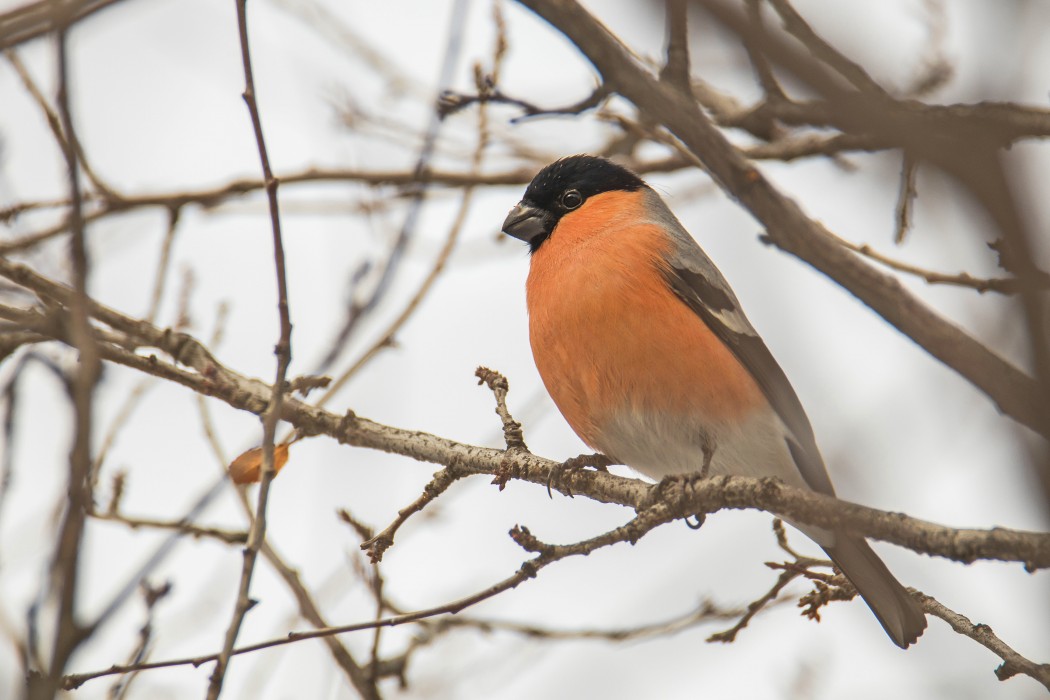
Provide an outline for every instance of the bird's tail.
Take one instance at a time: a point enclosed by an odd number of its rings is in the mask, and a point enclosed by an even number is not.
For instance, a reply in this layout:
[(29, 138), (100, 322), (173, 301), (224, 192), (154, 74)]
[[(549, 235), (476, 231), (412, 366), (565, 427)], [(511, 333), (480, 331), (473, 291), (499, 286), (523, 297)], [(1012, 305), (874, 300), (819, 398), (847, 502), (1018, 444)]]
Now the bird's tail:
[(906, 648), (922, 634), (927, 625), (925, 615), (917, 602), (896, 579), (864, 539), (837, 533), (835, 545), (823, 548), (841, 572), (851, 581), (877, 618), (891, 639), (902, 648)]

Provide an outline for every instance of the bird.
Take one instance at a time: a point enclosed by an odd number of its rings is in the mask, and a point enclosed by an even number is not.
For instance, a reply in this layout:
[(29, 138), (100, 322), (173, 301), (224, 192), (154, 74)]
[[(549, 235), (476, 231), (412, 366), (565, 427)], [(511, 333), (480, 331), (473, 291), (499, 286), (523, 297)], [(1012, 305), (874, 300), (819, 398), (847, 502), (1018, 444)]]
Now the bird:
[[(583, 154), (562, 158), (539, 170), (503, 223), (502, 232), (528, 244), (530, 257), (526, 294), (531, 351), (544, 386), (570, 427), (587, 445), (611, 460), (656, 480), (673, 475), (777, 477), (789, 486), (835, 495), (809, 419), (789, 380), (746, 316), (726, 279), (657, 193), (634, 172), (606, 158)], [(922, 609), (863, 538), (842, 531), (792, 523), (823, 548), (839, 570), (850, 580), (895, 645), (907, 649), (928, 625)]]

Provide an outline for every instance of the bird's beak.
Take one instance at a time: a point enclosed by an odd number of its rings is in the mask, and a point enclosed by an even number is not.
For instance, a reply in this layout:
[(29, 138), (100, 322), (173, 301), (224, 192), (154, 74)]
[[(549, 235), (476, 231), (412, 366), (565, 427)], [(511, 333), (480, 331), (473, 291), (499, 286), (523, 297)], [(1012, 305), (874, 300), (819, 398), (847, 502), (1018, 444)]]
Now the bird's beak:
[(543, 210), (536, 207), (527, 205), (523, 202), (519, 202), (508, 214), (502, 226), (502, 231), (506, 234), (526, 242), (531, 242), (536, 238), (550, 234), (549, 214)]

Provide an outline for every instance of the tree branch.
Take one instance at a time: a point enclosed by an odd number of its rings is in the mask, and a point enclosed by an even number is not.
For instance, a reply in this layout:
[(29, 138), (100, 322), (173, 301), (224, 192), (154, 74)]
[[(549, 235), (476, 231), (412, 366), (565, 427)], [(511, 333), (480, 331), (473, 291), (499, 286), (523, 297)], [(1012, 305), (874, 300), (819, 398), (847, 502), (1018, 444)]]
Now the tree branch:
[[(277, 360), (276, 375), (266, 409), (259, 415), (263, 425), (263, 456), (258, 498), (246, 546), (243, 551), (243, 562), (237, 598), (232, 618), (210, 679), (207, 694), (208, 700), (217, 700), (222, 688), (229, 661), (245, 615), (255, 603), (249, 596), (252, 578), (259, 551), (265, 541), (267, 508), (270, 485), (276, 473), (274, 453), (275, 435), (286, 388), (286, 377), (291, 358), (291, 340), (292, 326), (290, 318), (286, 272), (277, 192), (278, 183), (271, 170), (256, 98), (247, 27), (246, 0), (235, 0), (237, 10), (238, 30), (245, 83), (243, 98), (248, 109), (258, 150), (270, 215), (278, 296), (279, 338), (274, 350)], [(358, 689), (367, 697), (376, 697), (364, 686)]]
[(81, 193), (76, 139), (69, 96), (70, 86), (68, 47), (68, 32), (72, 18), (66, 13), (70, 8), (56, 7), (53, 18), (57, 30), (55, 39), (58, 79), (57, 104), (65, 140), (60, 142), (66, 165), (71, 205), (69, 223), (72, 234), (69, 251), (73, 282), (69, 300), (69, 333), (71, 345), (79, 352), (78, 366), (69, 387), (74, 413), (73, 442), (69, 457), (67, 493), (51, 564), (50, 594), (57, 598), (57, 611), (49, 665), (44, 674), (31, 681), (28, 689), (30, 699), (53, 697), (58, 682), (74, 652), (91, 633), (91, 628), (81, 626), (77, 617), (77, 594), (80, 577), (80, 557), (87, 512), (91, 503), (90, 476), (92, 462), (93, 400), (100, 370), (99, 352), (89, 319), (87, 288), (90, 265), (85, 240), (84, 221), (81, 215)]
[[(111, 5), (115, 4), (121, 0), (73, 0), (60, 10), (56, 10), (54, 0), (38, 0), (0, 15), (0, 50), (5, 50), (44, 36), (53, 30), (56, 24), (63, 23), (71, 25)], [(56, 18), (56, 13), (62, 14), (61, 18)]]
[[(1030, 571), (1050, 567), (1050, 534), (995, 528), (989, 530), (949, 528), (900, 514), (880, 511), (811, 492), (791, 488), (774, 479), (715, 477), (675, 489), (664, 488), (664, 500), (676, 513), (672, 518), (725, 509), (758, 508), (783, 515), (804, 524), (842, 528), (924, 553), (968, 563), (980, 559), (1023, 562)], [(520, 451), (505, 451), (473, 446), (426, 433), (388, 426), (348, 413), (342, 417), (288, 396), (282, 406), (282, 417), (305, 435), (324, 434), (346, 444), (398, 454), (422, 461), (461, 468), (471, 474), (505, 475), (547, 487), (551, 469), (562, 464)], [(201, 394), (218, 398), (235, 408), (261, 415), (271, 401), (271, 387), (256, 379), (245, 377), (220, 364), (201, 343), (188, 334), (160, 330), (145, 322), (132, 319), (93, 301), (88, 306), (93, 316), (128, 336), (128, 345), (155, 346), (195, 371), (188, 371), (151, 357), (142, 357), (110, 343), (99, 346), (105, 359), (177, 382)], [(652, 485), (602, 472), (580, 470), (559, 479), (559, 490), (637, 509), (645, 508), (655, 497)], [(71, 298), (69, 288), (44, 279), (25, 266), (0, 257), (0, 274), (56, 301)], [(67, 342), (54, 328), (50, 337)]]
[(944, 319), (904, 288), (895, 278), (884, 274), (838, 245), (822, 224), (807, 217), (797, 203), (782, 194), (731, 145), (704, 113), (693, 103), (665, 85), (638, 64), (615, 36), (573, 0), (518, 0), (566, 35), (590, 60), (610, 85), (653, 119), (667, 127), (700, 159), (719, 185), (766, 227), (771, 242), (805, 261), (852, 293), (927, 351), (966, 379), (992, 399), (1002, 412), (1048, 438), (1050, 429), (1043, 413), (1044, 403), (1038, 382), (955, 325)]
[(972, 623), (968, 618), (948, 608), (933, 598), (919, 592), (917, 595), (926, 613), (937, 617), (949, 624), (957, 633), (975, 640), (1001, 658), (1005, 662), (994, 671), (1000, 682), (1019, 674), (1026, 675), (1036, 680), (1050, 691), (1050, 664), (1036, 664), (1022, 656), (996, 636), (988, 625)]

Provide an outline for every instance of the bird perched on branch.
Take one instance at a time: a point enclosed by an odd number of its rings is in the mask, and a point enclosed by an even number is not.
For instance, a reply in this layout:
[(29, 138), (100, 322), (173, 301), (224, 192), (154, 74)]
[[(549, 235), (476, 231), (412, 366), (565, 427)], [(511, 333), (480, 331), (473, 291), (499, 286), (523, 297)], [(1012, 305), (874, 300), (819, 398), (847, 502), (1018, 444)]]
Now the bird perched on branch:
[[(540, 171), (505, 220), (502, 231), (529, 244), (531, 261), (526, 287), (532, 353), (545, 386), (570, 426), (589, 447), (654, 479), (677, 474), (775, 476), (789, 485), (835, 495), (805, 411), (784, 373), (742, 311), (727, 281), (654, 190), (630, 170), (598, 157), (579, 155), (558, 160)], [(893, 641), (903, 648), (914, 642), (927, 626), (923, 611), (863, 539), (840, 531), (799, 524), (798, 528), (819, 544), (857, 589)]]

